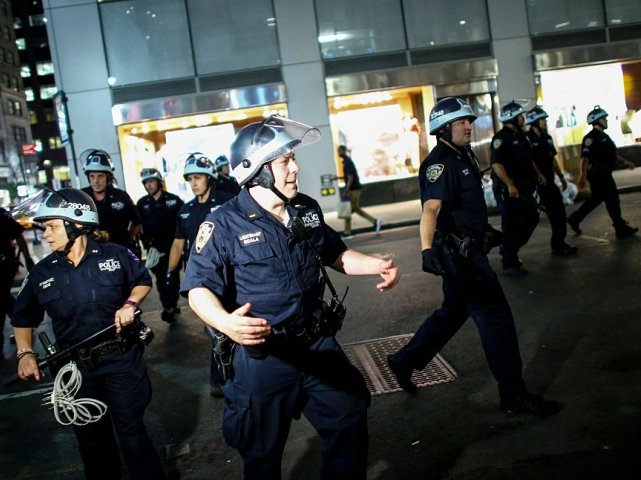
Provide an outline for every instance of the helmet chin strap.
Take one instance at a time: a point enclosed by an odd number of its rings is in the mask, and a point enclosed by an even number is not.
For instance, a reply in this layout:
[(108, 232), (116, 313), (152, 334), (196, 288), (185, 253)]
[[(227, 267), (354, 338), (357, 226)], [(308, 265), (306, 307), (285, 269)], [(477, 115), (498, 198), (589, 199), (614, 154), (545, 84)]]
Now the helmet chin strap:
[(261, 167), (259, 172), (250, 183), (252, 185), (258, 185), (271, 191), (280, 199), (284, 202), (285, 206), (289, 204), (291, 200), (287, 197), (275, 187), (275, 182), (272, 170), (270, 164), (266, 164)]
[(69, 253), (76, 239), (83, 234), (87, 234), (91, 231), (91, 227), (87, 226), (82, 226), (78, 227), (66, 220), (64, 220), (64, 224), (66, 233), (68, 238), (68, 241), (62, 251), (58, 252), (61, 256), (66, 257)]

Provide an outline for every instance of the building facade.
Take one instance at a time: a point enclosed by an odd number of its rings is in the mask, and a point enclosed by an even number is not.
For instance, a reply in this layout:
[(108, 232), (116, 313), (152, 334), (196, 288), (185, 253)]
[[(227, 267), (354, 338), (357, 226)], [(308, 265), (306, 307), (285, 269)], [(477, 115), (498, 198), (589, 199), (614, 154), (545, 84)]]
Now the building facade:
[[(226, 152), (236, 130), (276, 112), (318, 127), (324, 140), (299, 152), (301, 190), (318, 198), (324, 208), (332, 210), (336, 201), (326, 177), (341, 172), (335, 149), (346, 143), (366, 185), (364, 203), (386, 203), (416, 197), (418, 164), (435, 142), (428, 134), (427, 117), (436, 100), (453, 94), (467, 99), (478, 114), (473, 145), (484, 167), (489, 164), (489, 141), (498, 127), (499, 106), (514, 99), (543, 105), (550, 113), (552, 130), (566, 167), (571, 170), (577, 162), (577, 144), (586, 128), (585, 115), (598, 103), (622, 124), (613, 135), (620, 144), (635, 145), (641, 75), (641, 0), (466, 0), (455, 2), (427, 0), (43, 0), (57, 87), (66, 93), (75, 149), (104, 148), (115, 158), (116, 177), (135, 198), (144, 194), (137, 176), (142, 167), (155, 166), (165, 173), (170, 190), (189, 196), (181, 175), (182, 162), (189, 151), (200, 151), (213, 157)], [(74, 165), (78, 183), (86, 184), (81, 165)]]

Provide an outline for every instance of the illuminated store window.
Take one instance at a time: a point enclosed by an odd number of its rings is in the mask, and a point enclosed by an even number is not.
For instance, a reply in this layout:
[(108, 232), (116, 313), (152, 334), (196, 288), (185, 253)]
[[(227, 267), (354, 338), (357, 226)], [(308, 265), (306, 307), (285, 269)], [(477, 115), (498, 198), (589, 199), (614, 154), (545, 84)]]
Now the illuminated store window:
[[(185, 5), (183, 1), (167, 0), (132, 0), (119, 2), (99, 4), (108, 63), (109, 77), (113, 78), (116, 86), (144, 82), (193, 76), (194, 72)], [(222, 45), (209, 45), (214, 50)]]
[(605, 0), (607, 18), (609, 26), (614, 26), (622, 24), (641, 23), (641, 0)]
[(604, 27), (604, 14), (602, 0), (527, 0), (527, 7), (530, 35), (561, 33), (570, 31)]
[(409, 47), (414, 48), (438, 46), (485, 41), (490, 40), (487, 9), (485, 0), (461, 0), (457, 2), (444, 2), (440, 0), (403, 0), (403, 4)]
[(197, 71), (199, 75), (213, 73), (279, 65), (280, 63), (275, 17), (271, 0), (236, 0), (232, 2), (225, 0), (188, 0), (189, 16)]
[(45, 75), (49, 75), (54, 73), (54, 69), (52, 61), (45, 61), (41, 62), (37, 62), (36, 65), (37, 75), (41, 76)]
[(318, 23), (319, 41), (321, 47), (322, 55), (324, 59), (402, 50), (407, 49), (400, 2), (396, 0), (352, 0), (348, 2), (341, 0), (317, 0), (315, 3)]

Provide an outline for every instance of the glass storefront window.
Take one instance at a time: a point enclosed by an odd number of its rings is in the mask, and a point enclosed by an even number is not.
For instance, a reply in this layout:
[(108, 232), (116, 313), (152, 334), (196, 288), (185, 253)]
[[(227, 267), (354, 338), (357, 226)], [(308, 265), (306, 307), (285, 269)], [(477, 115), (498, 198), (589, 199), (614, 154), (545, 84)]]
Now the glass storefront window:
[(602, 0), (527, 0), (527, 9), (530, 34), (534, 35), (558, 33), (600, 27), (604, 27), (604, 14)]
[(608, 25), (613, 26), (624, 24), (641, 23), (641, 0), (605, 0)]
[(485, 0), (461, 0), (455, 3), (444, 2), (437, 0), (403, 0), (403, 5), (407, 30), (407, 35), (410, 48), (417, 48), (486, 41), (490, 39), (487, 9)]
[(191, 27), (196, 68), (198, 75), (280, 65), (280, 62), (275, 17), (271, 0), (236, 0), (232, 2), (225, 0), (188, 0), (189, 20)]
[(341, 0), (321, 0), (315, 2), (318, 25), (319, 41), (323, 58), (327, 59), (357, 55), (403, 50), (407, 48), (405, 38), (401, 6), (399, 0), (352, 0), (348, 2)]
[[(130, 0), (121, 2), (99, 4), (110, 78), (114, 78), (114, 85), (120, 85), (193, 76), (194, 68), (190, 46), (185, 3), (172, 0)], [(212, 44), (211, 49), (218, 48)]]

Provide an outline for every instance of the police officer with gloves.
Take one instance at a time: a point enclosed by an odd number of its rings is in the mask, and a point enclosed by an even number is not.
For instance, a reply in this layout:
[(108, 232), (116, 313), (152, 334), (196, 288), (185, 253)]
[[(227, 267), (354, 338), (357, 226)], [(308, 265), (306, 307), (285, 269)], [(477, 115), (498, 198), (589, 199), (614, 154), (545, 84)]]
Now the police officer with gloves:
[[(45, 312), (49, 315), (58, 346), (62, 348), (73, 345), (114, 324), (117, 333), (134, 322), (136, 311), (151, 289), (151, 279), (146, 269), (128, 249), (113, 243), (102, 243), (107, 234), (97, 230), (99, 222), (97, 209), (92, 199), (80, 190), (67, 188), (56, 192), (46, 189), (34, 220), (45, 225), (44, 237), (53, 252), (34, 266), (26, 278), (18, 295), (12, 323), (17, 344), (18, 374), (22, 380), (32, 378), (38, 381), (42, 378), (33, 346), (33, 331), (42, 321)], [(114, 429), (131, 479), (165, 479), (161, 462), (143, 423), (144, 412), (151, 399), (151, 385), (143, 359), (143, 344), (133, 343), (125, 350), (118, 348), (115, 338), (94, 347), (77, 363), (83, 379), (77, 396), (103, 401), (108, 408), (106, 414), (93, 423), (74, 427), (87, 479), (121, 479), (120, 455), (114, 434)]]
[[(186, 261), (189, 256), (197, 235), (200, 224), (204, 221), (208, 214), (219, 208), (222, 204), (234, 197), (225, 191), (217, 191), (215, 187), (216, 181), (215, 167), (212, 161), (201, 153), (189, 153), (185, 162), (183, 177), (188, 182), (195, 197), (181, 207), (178, 213), (177, 222), (174, 239), (171, 247), (166, 281), (169, 289), (175, 288), (175, 283), (179, 278), (179, 268), (183, 255)], [(212, 355), (210, 371), (210, 394), (214, 397), (222, 397), (222, 385), (224, 381), (218, 370)]]
[(169, 262), (169, 254), (174, 238), (178, 212), (184, 203), (180, 197), (165, 190), (162, 174), (155, 168), (144, 168), (141, 172), (141, 181), (148, 194), (138, 200), (137, 205), (142, 221), (141, 239), (147, 251), (146, 267), (152, 271), (156, 278), (156, 285), (162, 306), (161, 319), (170, 324), (176, 321), (175, 315), (180, 311), (177, 305), (179, 295), (179, 284), (178, 271), (171, 272), (174, 277), (172, 282), (166, 282)]
[[(368, 447), (367, 414), (370, 398), (363, 377), (350, 363), (335, 338), (345, 312), (342, 303), (324, 272), (325, 266), (350, 275), (380, 275), (383, 280), (376, 287), (384, 292), (396, 284), (400, 275), (394, 261), (369, 256), (346, 247), (340, 236), (326, 224), (320, 206), (310, 197), (298, 192), (297, 179), (299, 168), (293, 150), (318, 141), (321, 134), (316, 128), (278, 116), (271, 116), (261, 123), (252, 123), (239, 131), (231, 147), (232, 172), (243, 188), (237, 197), (212, 213), (201, 226), (186, 271), (181, 293), (188, 294), (190, 305), (203, 321), (232, 340), (232, 374), (224, 387), (225, 398), (223, 434), (228, 445), (238, 449), (244, 460), (244, 479), (280, 478), (281, 459), (292, 419), (304, 414), (320, 435), (323, 445), (322, 479), (365, 479)], [(323, 302), (324, 284), (331, 288), (333, 298)]]
[(500, 119), (505, 126), (493, 136), (491, 147), (491, 154), (493, 189), (501, 214), (503, 237), (503, 243), (500, 250), (504, 273), (510, 275), (528, 274), (518, 256), (519, 249), (526, 244), (539, 221), (539, 214), (534, 196), (538, 182), (544, 183), (545, 179), (538, 171), (534, 163), (531, 146), (523, 131), (525, 119), (525, 111), (519, 103), (513, 101), (502, 107)]
[(500, 409), (509, 415), (532, 414), (544, 417), (555, 413), (563, 407), (556, 402), (544, 399), (529, 392), (522, 378), (522, 364), (512, 313), (497, 277), (488, 261), (487, 254), (492, 247), (500, 244), (500, 233), (488, 225), (488, 216), (478, 162), (470, 147), (473, 121), (477, 118), (470, 106), (459, 98), (448, 97), (438, 102), (432, 109), (429, 119), (430, 134), (438, 136), (438, 143), (421, 165), (419, 175), (423, 211), (420, 222), (423, 271), (443, 277), (443, 305), (426, 319), (406, 346), (387, 358), (401, 388), (412, 394), (418, 390), (410, 378), (414, 369), (422, 370), (456, 333), (470, 316), (476, 323), (490, 369), (497, 381), (500, 398)]
[(636, 168), (634, 163), (618, 155), (616, 146), (612, 140), (605, 132), (608, 127), (607, 112), (597, 104), (587, 117), (587, 122), (594, 128), (584, 136), (582, 143), (582, 150), (581, 173), (578, 182), (579, 188), (585, 188), (586, 180), (590, 183), (591, 196), (573, 213), (568, 218), (567, 222), (577, 235), (581, 234), (580, 224), (588, 214), (603, 202), (612, 221), (616, 236), (620, 238), (625, 238), (637, 233), (639, 229), (631, 226), (622, 218), (619, 195), (612, 173), (618, 162), (624, 164), (631, 169)]
[(99, 228), (109, 234), (109, 241), (127, 247), (139, 256), (141, 252), (137, 240), (140, 228), (141, 220), (132, 200), (126, 192), (113, 186), (114, 178), (113, 173), (115, 169), (108, 153), (101, 149), (91, 149), (84, 150), (80, 155), (80, 160), (90, 185), (81, 189), (93, 199), (98, 210), (100, 223)]
[(241, 189), (236, 179), (230, 176), (230, 172), (229, 159), (224, 155), (219, 155), (215, 161), (215, 165), (217, 174), (216, 185), (216, 191), (225, 191), (235, 196), (239, 194)]
[(534, 161), (539, 171), (545, 178), (545, 182), (538, 186), (538, 192), (541, 204), (545, 207), (545, 211), (548, 217), (552, 232), (551, 239), (551, 251), (553, 255), (564, 256), (576, 254), (579, 249), (564, 242), (567, 233), (566, 222), (566, 213), (561, 192), (555, 182), (555, 173), (559, 178), (563, 190), (567, 189), (567, 184), (556, 158), (557, 151), (552, 138), (547, 132), (547, 122), (548, 114), (541, 108), (537, 106), (527, 113), (525, 123), (531, 127), (526, 134), (531, 145)]

